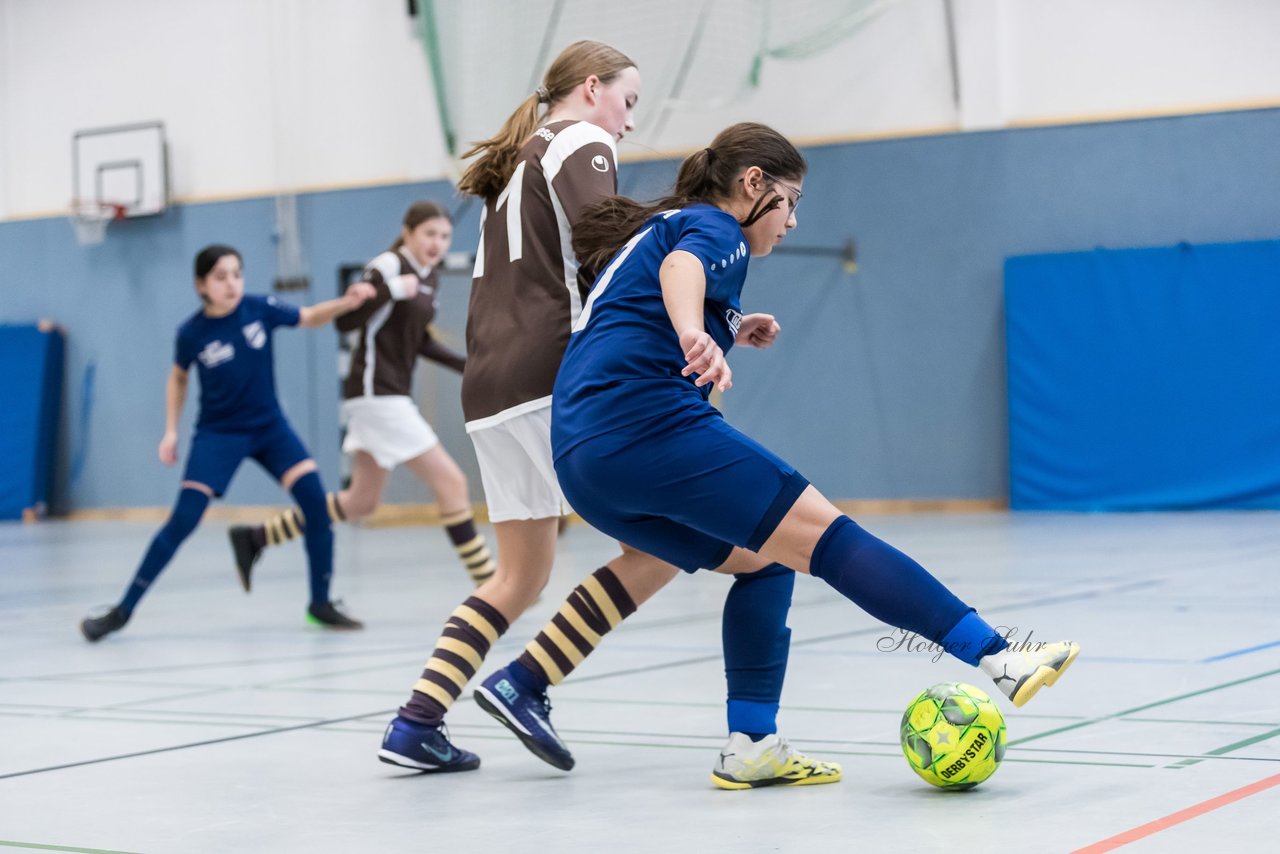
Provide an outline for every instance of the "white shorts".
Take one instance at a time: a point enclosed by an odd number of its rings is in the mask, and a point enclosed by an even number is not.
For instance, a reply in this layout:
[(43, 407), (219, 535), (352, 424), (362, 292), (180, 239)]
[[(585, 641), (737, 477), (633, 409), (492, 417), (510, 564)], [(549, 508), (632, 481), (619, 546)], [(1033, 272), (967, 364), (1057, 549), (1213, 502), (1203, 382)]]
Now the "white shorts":
[(411, 398), (407, 396), (368, 396), (343, 400), (342, 413), (347, 426), (342, 448), (345, 453), (363, 451), (369, 454), (382, 469), (389, 470), (434, 448), (440, 441)]
[(479, 429), (467, 428), (475, 448), (487, 504), (489, 520), (493, 522), (557, 517), (570, 512), (560, 488), (553, 464), (550, 431), (551, 409), (549, 405)]

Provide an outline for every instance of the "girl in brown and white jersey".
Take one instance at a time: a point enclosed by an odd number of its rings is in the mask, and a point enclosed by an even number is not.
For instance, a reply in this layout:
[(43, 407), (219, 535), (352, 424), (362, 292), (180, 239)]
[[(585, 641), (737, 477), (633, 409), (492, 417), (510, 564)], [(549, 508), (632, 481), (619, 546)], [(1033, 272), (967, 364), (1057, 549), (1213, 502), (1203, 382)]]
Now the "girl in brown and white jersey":
[[(376, 296), (341, 320), (339, 331), (355, 334), (355, 345), (344, 386), (343, 416), (347, 428), (342, 450), (352, 455), (352, 476), (348, 488), (327, 497), (332, 521), (363, 519), (377, 508), (390, 471), (402, 464), (435, 495), (443, 526), (473, 582), (479, 587), (491, 577), (496, 569), (484, 537), (477, 532), (472, 514), (467, 478), (439, 440), (411, 397), (413, 372), (420, 356), (462, 373), (467, 360), (433, 337), (431, 327), (438, 303), (439, 278), (436, 269), (450, 247), (453, 225), (447, 209), (433, 201), (412, 204), (404, 215), (401, 232), (391, 247), (368, 263), (361, 279), (374, 286)], [(265, 547), (295, 539), (305, 526), (292, 508), (259, 525), (231, 527), (230, 536), (243, 587), (249, 591), (252, 567)]]

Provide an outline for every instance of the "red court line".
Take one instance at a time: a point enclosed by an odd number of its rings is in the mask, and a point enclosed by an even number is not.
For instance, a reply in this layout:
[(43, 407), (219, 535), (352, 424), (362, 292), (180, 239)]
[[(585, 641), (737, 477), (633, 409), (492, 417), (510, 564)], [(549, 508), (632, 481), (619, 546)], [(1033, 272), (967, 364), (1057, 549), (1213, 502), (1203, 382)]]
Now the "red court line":
[(1071, 854), (1101, 854), (1120, 847), (1265, 790), (1280, 785), (1280, 773), (1254, 783), (1213, 798), (1101, 841), (1077, 850)]

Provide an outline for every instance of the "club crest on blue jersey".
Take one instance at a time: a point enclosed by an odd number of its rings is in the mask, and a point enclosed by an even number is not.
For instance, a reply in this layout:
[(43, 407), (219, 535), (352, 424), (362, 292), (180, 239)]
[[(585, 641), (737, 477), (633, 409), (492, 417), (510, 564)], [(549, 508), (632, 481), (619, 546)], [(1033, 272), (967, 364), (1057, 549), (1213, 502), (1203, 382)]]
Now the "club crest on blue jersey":
[(267, 335), (264, 327), (261, 321), (255, 321), (241, 328), (247, 344), (254, 349), (261, 349), (265, 344), (267, 340)]
[(732, 331), (733, 335), (736, 337), (739, 331), (742, 316), (740, 312), (730, 308), (725, 311), (725, 318)]
[(236, 350), (232, 344), (219, 341), (211, 341), (199, 352), (198, 357), (202, 365), (206, 368), (212, 368), (234, 358)]

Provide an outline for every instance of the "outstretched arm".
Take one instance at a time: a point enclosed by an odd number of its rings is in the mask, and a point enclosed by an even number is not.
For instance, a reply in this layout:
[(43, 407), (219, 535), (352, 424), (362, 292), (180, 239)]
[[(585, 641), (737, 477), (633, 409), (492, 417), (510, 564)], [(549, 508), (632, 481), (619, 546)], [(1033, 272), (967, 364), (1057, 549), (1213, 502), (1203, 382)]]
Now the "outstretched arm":
[(376, 292), (373, 286), (366, 282), (358, 282), (351, 285), (342, 297), (299, 309), (299, 326), (305, 328), (314, 328), (327, 324), (335, 318), (357, 308), (368, 299), (374, 296)]
[(174, 465), (177, 460), (177, 433), (178, 425), (185, 403), (189, 377), (188, 371), (174, 365), (167, 381), (166, 386), (165, 431), (158, 448), (158, 457), (164, 465)]
[(701, 261), (691, 253), (676, 249), (663, 260), (659, 275), (664, 303), (673, 326), (677, 334), (687, 363), (681, 375), (699, 374), (694, 384), (699, 387), (713, 382), (722, 393), (732, 387), (732, 373), (718, 344), (705, 330), (703, 317), (706, 288), (706, 279)]

